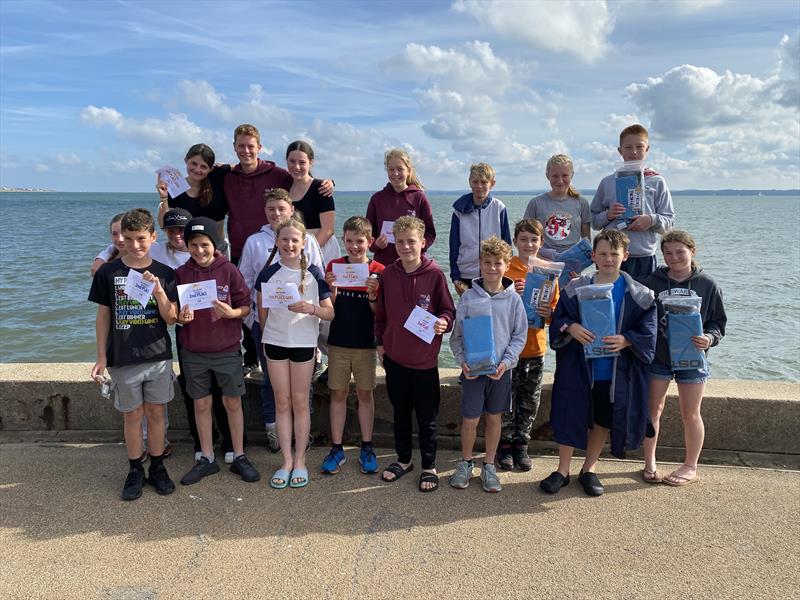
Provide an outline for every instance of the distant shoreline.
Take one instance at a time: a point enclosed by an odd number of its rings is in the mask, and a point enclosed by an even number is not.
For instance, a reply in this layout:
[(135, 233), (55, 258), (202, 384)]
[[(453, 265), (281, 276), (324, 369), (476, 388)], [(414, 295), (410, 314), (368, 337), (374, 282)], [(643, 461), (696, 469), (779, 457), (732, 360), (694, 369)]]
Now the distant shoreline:
[[(781, 190), (777, 189), (724, 189), (710, 190), (687, 189), (683, 190), (670, 190), (673, 196), (776, 196), (800, 196), (800, 189)], [(1, 187), (0, 193), (57, 193), (80, 194), (94, 193), (121, 194), (145, 194), (151, 192), (131, 192), (87, 191), (65, 192), (58, 190), (34, 188), (15, 188)], [(505, 194), (520, 195), (540, 195), (548, 190), (497, 190), (493, 192), (498, 196)], [(426, 193), (442, 195), (446, 194), (457, 195), (463, 194), (465, 190), (435, 190), (427, 189)], [(376, 190), (366, 191), (362, 190), (336, 190), (340, 194), (355, 194), (372, 195)], [(583, 196), (590, 198), (594, 195), (595, 190), (579, 190)]]

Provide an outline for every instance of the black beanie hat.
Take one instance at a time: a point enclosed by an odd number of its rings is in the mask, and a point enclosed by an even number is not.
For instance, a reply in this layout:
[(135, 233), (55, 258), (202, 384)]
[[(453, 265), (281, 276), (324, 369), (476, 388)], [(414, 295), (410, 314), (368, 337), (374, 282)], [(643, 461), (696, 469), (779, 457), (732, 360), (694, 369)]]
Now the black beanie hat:
[(214, 246), (215, 250), (221, 245), (222, 241), (220, 238), (218, 224), (214, 221), (206, 217), (198, 217), (189, 221), (186, 225), (184, 231), (184, 240), (187, 246), (191, 238), (197, 235), (205, 235), (210, 239)]

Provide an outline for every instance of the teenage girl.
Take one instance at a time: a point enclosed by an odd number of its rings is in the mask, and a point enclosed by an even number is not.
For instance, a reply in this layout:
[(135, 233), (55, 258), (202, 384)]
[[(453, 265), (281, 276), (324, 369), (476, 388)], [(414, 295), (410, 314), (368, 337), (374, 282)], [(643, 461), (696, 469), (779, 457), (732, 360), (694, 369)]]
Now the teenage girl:
[(124, 239), (121, 232), (121, 220), (125, 213), (119, 213), (113, 217), (109, 225), (109, 229), (112, 243), (108, 248), (100, 253), (95, 259), (91, 267), (91, 275), (94, 276), (95, 272), (104, 264), (121, 257), (125, 255)]
[[(662, 301), (667, 296), (698, 296), (702, 297), (701, 314), (704, 334), (691, 338), (694, 345), (705, 352), (711, 347), (717, 345), (724, 335), (727, 318), (723, 304), (721, 291), (714, 280), (703, 272), (702, 268), (694, 261), (696, 246), (694, 239), (686, 231), (672, 230), (661, 238), (661, 249), (666, 266), (659, 267), (643, 282), (655, 292), (658, 307), (659, 325), (655, 358), (651, 365), (651, 376), (649, 392), (649, 410), (655, 436), (644, 440), (644, 452), (645, 462), (642, 477), (646, 483), (663, 483), (673, 486), (682, 486), (698, 481), (697, 466), (704, 439), (704, 426), (700, 411), (705, 384), (709, 377), (709, 369), (672, 370), (665, 327), (666, 323)], [(677, 383), (680, 411), (684, 429), (686, 451), (684, 463), (669, 475), (663, 478), (657, 471), (655, 456), (661, 415), (663, 411), (668, 387), (673, 377)]]
[(374, 240), (370, 247), (375, 260), (388, 267), (396, 261), (398, 257), (391, 235), (391, 224), (400, 216), (410, 216), (420, 218), (425, 225), (425, 243), (423, 252), (429, 250), (435, 240), (436, 234), (431, 206), (423, 190), (423, 186), (416, 174), (409, 155), (401, 149), (393, 149), (386, 152), (384, 162), (389, 181), (385, 187), (371, 197), (367, 208), (366, 217), (372, 224)]
[[(277, 430), (283, 459), (282, 467), (274, 473), (269, 484), (274, 488), (303, 487), (308, 483), (308, 472), (305, 461), (306, 445), (310, 430), (309, 389), (314, 368), (314, 359), (320, 320), (331, 321), (334, 315), (329, 289), (319, 268), (307, 264), (304, 248), (307, 233), (303, 224), (293, 219), (285, 219), (275, 229), (276, 243), (265, 266), (256, 280), (257, 303), (269, 377), (275, 394)], [(263, 308), (262, 283), (294, 284), (301, 299), (286, 306)], [(292, 454), (292, 433), (297, 441), (294, 458)], [(280, 260), (272, 264), (277, 250), (280, 254)]]
[(552, 260), (557, 258), (558, 253), (563, 252), (579, 242), (581, 238), (590, 239), (591, 223), (591, 215), (589, 203), (576, 189), (572, 184), (574, 173), (573, 163), (569, 156), (562, 154), (551, 156), (546, 165), (546, 175), (552, 190), (530, 200), (524, 214), (524, 218), (534, 218), (541, 223), (544, 229), (543, 244), (539, 254), (544, 258)]

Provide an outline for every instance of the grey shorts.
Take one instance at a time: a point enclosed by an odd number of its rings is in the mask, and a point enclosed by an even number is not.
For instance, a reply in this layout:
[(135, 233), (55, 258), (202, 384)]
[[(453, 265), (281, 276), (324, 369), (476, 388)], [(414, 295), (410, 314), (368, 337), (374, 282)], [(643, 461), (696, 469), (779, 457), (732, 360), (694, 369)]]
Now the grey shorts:
[(468, 380), (462, 377), (462, 390), (461, 411), (462, 417), (470, 419), (478, 418), (483, 414), (498, 414), (510, 412), (512, 403), (512, 371), (506, 371), (499, 380), (492, 380), (487, 376), (481, 376), (473, 380)]
[(114, 405), (117, 410), (124, 413), (130, 412), (136, 409), (144, 403), (165, 405), (174, 397), (174, 377), (171, 360), (165, 360), (118, 367), (107, 367), (113, 381), (113, 388)]
[(224, 396), (235, 397), (242, 397), (245, 393), (245, 387), (243, 371), (242, 357), (239, 352), (215, 353), (197, 353), (181, 348), (180, 352), (186, 381), (186, 391), (192, 399), (199, 399), (211, 394), (213, 372)]

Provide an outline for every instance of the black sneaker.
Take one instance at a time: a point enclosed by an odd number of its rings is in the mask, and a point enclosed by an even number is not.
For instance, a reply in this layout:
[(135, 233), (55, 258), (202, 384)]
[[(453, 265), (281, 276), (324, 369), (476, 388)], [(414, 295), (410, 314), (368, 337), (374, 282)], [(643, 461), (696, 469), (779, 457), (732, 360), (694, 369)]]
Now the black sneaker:
[(246, 482), (256, 482), (260, 480), (260, 474), (256, 468), (252, 465), (245, 455), (242, 455), (237, 458), (236, 457), (230, 467), (230, 471), (241, 476), (242, 480)]
[(131, 501), (137, 499), (142, 495), (142, 491), (145, 478), (144, 469), (130, 469), (125, 481), (121, 496), (122, 500), (127, 501)]
[(161, 464), (155, 468), (151, 466), (149, 473), (148, 483), (154, 486), (156, 492), (160, 495), (168, 495), (175, 491), (175, 484), (170, 478), (165, 467)]
[(184, 475), (180, 481), (181, 485), (191, 485), (200, 481), (203, 477), (217, 473), (220, 469), (216, 461), (211, 462), (206, 457), (201, 456), (190, 470)]
[(578, 479), (587, 495), (592, 496), (601, 496), (604, 492), (604, 488), (594, 472), (581, 472)]
[(531, 470), (532, 466), (532, 462), (528, 454), (528, 446), (527, 442), (513, 443), (512, 449), (513, 463), (520, 471), (526, 472)]
[(504, 471), (509, 471), (513, 469), (514, 463), (512, 457), (512, 447), (510, 442), (505, 441), (501, 441), (497, 450), (496, 461), (498, 468)]
[(540, 488), (547, 493), (551, 494), (555, 494), (562, 488), (568, 485), (570, 481), (570, 475), (565, 476), (561, 475), (558, 471), (554, 471), (546, 478), (540, 482)]

